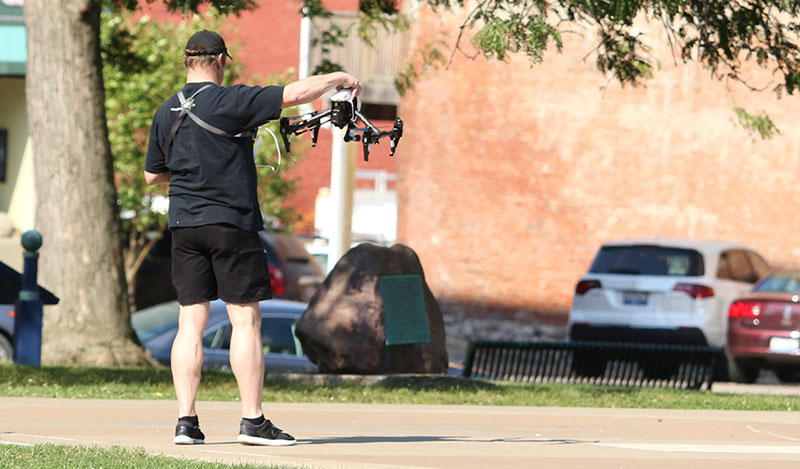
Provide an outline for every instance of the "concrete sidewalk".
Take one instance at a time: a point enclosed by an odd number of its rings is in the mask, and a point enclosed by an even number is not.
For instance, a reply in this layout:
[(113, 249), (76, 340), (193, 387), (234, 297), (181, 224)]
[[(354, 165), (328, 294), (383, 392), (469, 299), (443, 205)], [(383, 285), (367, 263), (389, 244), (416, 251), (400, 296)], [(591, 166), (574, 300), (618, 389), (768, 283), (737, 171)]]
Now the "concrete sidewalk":
[(177, 411), (173, 401), (48, 399), (42, 398), (0, 398), (0, 444), (69, 444), (108, 447), (115, 445), (144, 448), (149, 453), (234, 463), (282, 464), (310, 468), (557, 468), (561, 469), (584, 468), (795, 468), (800, 467), (800, 415), (796, 412), (712, 411), (509, 407), (341, 404), (264, 404), (268, 419), (298, 438), (297, 446), (277, 448), (243, 446), (236, 443), (240, 406), (234, 402), (198, 402), (198, 412), (207, 443), (199, 446), (176, 446), (171, 444)]

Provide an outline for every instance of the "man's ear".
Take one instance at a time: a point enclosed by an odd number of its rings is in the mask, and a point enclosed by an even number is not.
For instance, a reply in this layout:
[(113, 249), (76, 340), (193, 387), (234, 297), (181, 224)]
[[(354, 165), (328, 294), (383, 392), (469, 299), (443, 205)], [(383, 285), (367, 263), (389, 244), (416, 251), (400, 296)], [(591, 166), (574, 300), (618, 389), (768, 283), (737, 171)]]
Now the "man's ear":
[(225, 65), (225, 57), (224, 53), (222, 53), (217, 56), (216, 62), (215, 60), (216, 66), (220, 69), (224, 69)]

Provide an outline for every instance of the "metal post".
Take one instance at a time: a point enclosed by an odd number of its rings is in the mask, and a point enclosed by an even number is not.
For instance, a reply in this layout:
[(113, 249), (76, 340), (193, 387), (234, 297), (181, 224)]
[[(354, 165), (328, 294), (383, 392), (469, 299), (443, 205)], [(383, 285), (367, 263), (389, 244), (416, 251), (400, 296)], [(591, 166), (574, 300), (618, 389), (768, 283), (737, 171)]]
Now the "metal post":
[(25, 250), (24, 255), (24, 265), (21, 283), (21, 288), (18, 300), (15, 305), (14, 342), (14, 363), (39, 367), (41, 362), (42, 312), (42, 303), (37, 289), (38, 251), (42, 244), (42, 235), (37, 231), (31, 230), (22, 234), (22, 245)]

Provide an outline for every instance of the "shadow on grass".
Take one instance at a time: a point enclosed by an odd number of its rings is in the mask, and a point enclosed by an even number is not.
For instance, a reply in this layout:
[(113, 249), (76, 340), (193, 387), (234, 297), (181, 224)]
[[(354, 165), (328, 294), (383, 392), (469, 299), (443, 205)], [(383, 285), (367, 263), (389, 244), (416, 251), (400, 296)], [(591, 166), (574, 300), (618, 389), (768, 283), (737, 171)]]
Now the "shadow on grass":
[[(100, 386), (112, 383), (124, 385), (172, 386), (172, 378), (170, 369), (166, 367), (138, 368), (109, 368), (78, 366), (45, 366), (40, 368), (13, 364), (0, 364), (0, 385), (15, 386), (57, 385), (65, 387), (74, 386)], [(396, 389), (427, 391), (475, 391), (496, 389), (497, 385), (484, 381), (444, 375), (400, 375), (378, 376), (298, 375), (267, 374), (265, 378), (265, 386), (278, 391), (309, 391), (323, 387), (330, 389), (351, 389), (371, 387), (381, 391), (390, 391)], [(203, 385), (224, 385), (235, 383), (235, 379), (231, 371), (203, 370)]]
[(497, 389), (497, 385), (487, 381), (468, 379), (451, 376), (428, 376), (400, 375), (398, 376), (388, 376), (384, 379), (378, 382), (376, 386), (386, 390), (401, 389), (431, 390), (444, 391), (467, 391), (490, 390)]
[(171, 375), (169, 369), (165, 368), (107, 368), (76, 366), (46, 366), (40, 368), (22, 365), (4, 364), (0, 366), (0, 383), (11, 385), (28, 384), (32, 385), (41, 384), (58, 384), (62, 386), (104, 384), (110, 383), (135, 384), (171, 382)]

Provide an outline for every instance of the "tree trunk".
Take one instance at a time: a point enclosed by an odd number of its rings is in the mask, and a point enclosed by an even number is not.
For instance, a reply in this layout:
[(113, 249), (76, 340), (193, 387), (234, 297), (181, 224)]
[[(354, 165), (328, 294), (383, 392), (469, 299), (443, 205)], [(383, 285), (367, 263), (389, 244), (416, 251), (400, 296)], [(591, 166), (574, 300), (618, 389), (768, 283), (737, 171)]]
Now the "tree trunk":
[(44, 239), (40, 263), (41, 283), (60, 297), (59, 305), (46, 307), (44, 313), (42, 363), (63, 363), (105, 366), (143, 364), (147, 362), (146, 353), (136, 340), (131, 327), (123, 265), (119, 221), (113, 177), (113, 167), (107, 133), (99, 42), (100, 0), (25, 0), (24, 12), (28, 41), (28, 55), (26, 86), (29, 123), (34, 154), (37, 201), (36, 224)]

